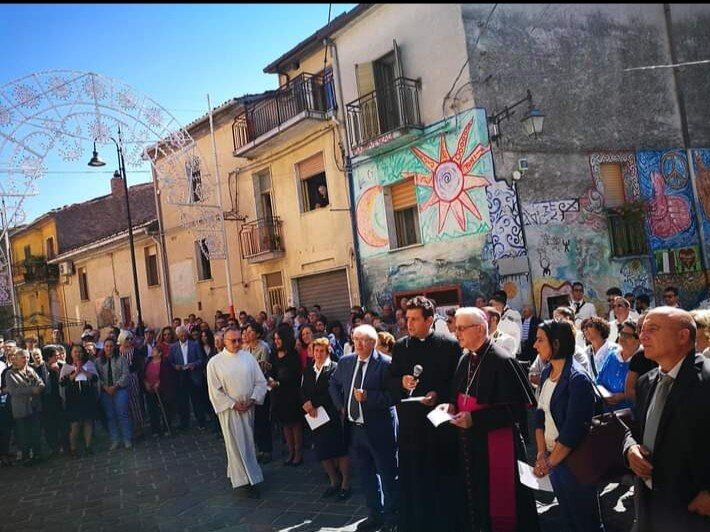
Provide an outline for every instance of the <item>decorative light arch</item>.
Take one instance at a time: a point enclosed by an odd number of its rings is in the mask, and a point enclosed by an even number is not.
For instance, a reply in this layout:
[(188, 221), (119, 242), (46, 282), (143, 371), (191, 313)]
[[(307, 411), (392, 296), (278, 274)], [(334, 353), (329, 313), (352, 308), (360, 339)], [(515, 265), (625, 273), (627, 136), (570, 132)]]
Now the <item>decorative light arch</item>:
[[(223, 212), (219, 205), (214, 176), (203, 171), (196, 186), (188, 175), (191, 162), (200, 156), (196, 143), (169, 111), (123, 82), (94, 73), (65, 70), (54, 70), (34, 73), (10, 82), (0, 88), (0, 198), (5, 201), (6, 218), (0, 230), (0, 242), (8, 229), (24, 222), (23, 199), (38, 192), (38, 183), (47, 170), (45, 159), (54, 151), (65, 161), (77, 161), (78, 165), (91, 151), (95, 138), (97, 145), (108, 144), (121, 128), (126, 166), (135, 168), (149, 161), (154, 171), (162, 198), (179, 208), (181, 223), (201, 243), (204, 253), (211, 259), (226, 259), (223, 225)], [(0, 277), (7, 279), (6, 258), (0, 253)], [(199, 197), (201, 201), (193, 201), (193, 192)], [(4, 283), (0, 280), (0, 300)]]

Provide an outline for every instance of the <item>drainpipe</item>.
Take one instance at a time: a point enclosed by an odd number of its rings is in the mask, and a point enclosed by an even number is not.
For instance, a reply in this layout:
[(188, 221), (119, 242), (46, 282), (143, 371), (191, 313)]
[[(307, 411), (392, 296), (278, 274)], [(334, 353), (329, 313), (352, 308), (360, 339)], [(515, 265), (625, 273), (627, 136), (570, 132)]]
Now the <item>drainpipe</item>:
[(355, 257), (356, 272), (359, 300), (360, 305), (365, 305), (364, 288), (364, 276), (357, 230), (357, 222), (355, 210), (354, 184), (352, 168), (352, 157), (351, 148), (347, 140), (347, 135), (342, 134), (345, 127), (346, 121), (339, 63), (336, 43), (332, 40), (327, 38), (323, 40), (324, 46), (330, 46), (334, 68), (334, 80), (338, 97), (339, 104), (337, 107), (339, 115), (342, 110), (341, 116), (342, 120), (337, 129), (340, 137), (341, 145), (345, 147), (345, 166), (349, 200), (349, 208), (353, 238), (353, 246)]
[[(704, 273), (706, 292), (710, 287), (710, 280), (708, 270), (708, 258), (706, 254), (706, 237), (704, 233), (703, 220), (700, 210), (702, 207), (697, 188), (697, 179), (694, 167), (684, 94), (679, 79), (677, 67), (672, 67), (672, 79), (680, 117), (683, 146), (686, 153), (693, 196), (695, 218), (698, 230), (701, 266)], [(674, 65), (678, 64), (672, 30), (671, 4), (663, 4), (664, 9), (666, 32), (670, 55), (670, 62)]]

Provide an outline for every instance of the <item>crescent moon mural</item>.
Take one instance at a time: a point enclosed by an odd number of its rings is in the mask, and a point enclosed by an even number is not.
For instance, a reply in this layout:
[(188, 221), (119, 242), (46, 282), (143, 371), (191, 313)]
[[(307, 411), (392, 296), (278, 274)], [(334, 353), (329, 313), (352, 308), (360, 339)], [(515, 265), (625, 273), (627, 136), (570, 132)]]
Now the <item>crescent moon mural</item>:
[(379, 185), (375, 185), (364, 190), (357, 203), (356, 210), (356, 218), (359, 237), (368, 245), (376, 248), (388, 246), (389, 241), (386, 231), (376, 217), (376, 204), (382, 193), (383, 187)]

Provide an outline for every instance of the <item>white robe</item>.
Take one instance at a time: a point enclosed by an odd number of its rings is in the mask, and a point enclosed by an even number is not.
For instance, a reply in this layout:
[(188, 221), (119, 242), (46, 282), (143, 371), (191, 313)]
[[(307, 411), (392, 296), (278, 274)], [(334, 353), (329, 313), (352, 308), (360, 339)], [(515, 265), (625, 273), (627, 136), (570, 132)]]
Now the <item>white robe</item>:
[(207, 365), (207, 379), (210, 400), (219, 418), (228, 458), (227, 475), (234, 488), (249, 484), (254, 485), (263, 481), (263, 474), (257, 462), (253, 431), (254, 423), (254, 408), (245, 413), (240, 413), (232, 408), (238, 400), (252, 399), (258, 404), (262, 404), (267, 390), (266, 381), (257, 362), (249, 352), (241, 350), (234, 355), (225, 349), (210, 359)]

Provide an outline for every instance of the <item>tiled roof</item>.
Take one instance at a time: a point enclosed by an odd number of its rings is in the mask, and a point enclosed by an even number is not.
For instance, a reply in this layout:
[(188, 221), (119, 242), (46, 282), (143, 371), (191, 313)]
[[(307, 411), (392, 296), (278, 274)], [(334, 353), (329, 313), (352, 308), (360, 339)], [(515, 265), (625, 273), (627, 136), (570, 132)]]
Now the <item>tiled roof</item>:
[[(54, 214), (57, 229), (58, 249), (58, 254), (89, 244), (127, 229), (127, 221), (125, 200), (122, 194), (110, 194), (81, 203), (75, 204), (56, 210)], [(132, 224), (134, 228), (157, 218), (153, 183), (151, 182), (129, 187), (129, 193)]]

